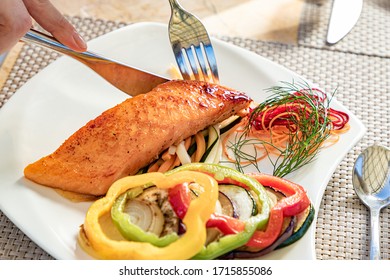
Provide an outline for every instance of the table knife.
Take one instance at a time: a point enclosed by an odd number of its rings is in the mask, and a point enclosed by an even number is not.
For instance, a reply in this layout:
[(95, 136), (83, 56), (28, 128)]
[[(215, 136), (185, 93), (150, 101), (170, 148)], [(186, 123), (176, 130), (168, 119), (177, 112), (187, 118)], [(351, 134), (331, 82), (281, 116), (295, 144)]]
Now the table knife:
[(2, 53), (4, 54), (0, 54), (0, 68), (3, 63), (6, 57), (7, 53)]
[(327, 36), (327, 44), (335, 44), (347, 35), (353, 28), (357, 22), (360, 16), (362, 10), (363, 4), (363, 0), (334, 0), (330, 19), (329, 24)]
[(114, 86), (126, 93), (132, 96), (148, 92), (158, 85), (167, 81), (168, 79), (149, 72), (144, 71), (124, 64), (91, 52), (76, 52), (68, 48), (53, 37), (33, 29), (30, 29), (21, 40), (25, 42), (39, 45), (56, 51), (69, 56), (81, 62), (90, 68)]

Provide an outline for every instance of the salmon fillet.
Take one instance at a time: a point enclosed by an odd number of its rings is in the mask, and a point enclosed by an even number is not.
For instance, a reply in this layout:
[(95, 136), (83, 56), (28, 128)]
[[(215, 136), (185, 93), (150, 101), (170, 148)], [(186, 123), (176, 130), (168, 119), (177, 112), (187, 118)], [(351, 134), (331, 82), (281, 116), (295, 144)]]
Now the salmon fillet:
[(157, 158), (164, 150), (188, 137), (193, 135), (211, 125), (218, 123), (248, 107), (252, 100), (243, 93), (221, 86), (204, 82), (175, 80), (167, 82), (156, 87), (150, 92), (130, 98), (112, 108), (108, 109), (95, 119), (90, 121), (72, 135), (54, 152), (27, 166), (24, 171), (25, 177), (39, 184), (72, 192), (97, 196), (105, 194), (114, 181), (125, 176), (133, 175)]

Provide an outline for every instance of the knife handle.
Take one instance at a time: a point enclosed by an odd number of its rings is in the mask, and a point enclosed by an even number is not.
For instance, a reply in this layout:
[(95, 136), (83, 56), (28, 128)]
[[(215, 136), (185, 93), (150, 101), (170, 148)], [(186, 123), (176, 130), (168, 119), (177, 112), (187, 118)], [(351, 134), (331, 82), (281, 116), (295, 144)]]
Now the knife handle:
[(82, 62), (86, 62), (91, 60), (96, 62), (98, 60), (107, 62), (111, 60), (101, 56), (88, 51), (84, 52), (78, 52), (74, 51), (68, 47), (59, 42), (58, 40), (53, 37), (43, 33), (34, 29), (30, 29), (20, 40), (27, 43), (32, 43), (38, 45), (54, 50), (58, 52), (69, 56), (78, 60)]

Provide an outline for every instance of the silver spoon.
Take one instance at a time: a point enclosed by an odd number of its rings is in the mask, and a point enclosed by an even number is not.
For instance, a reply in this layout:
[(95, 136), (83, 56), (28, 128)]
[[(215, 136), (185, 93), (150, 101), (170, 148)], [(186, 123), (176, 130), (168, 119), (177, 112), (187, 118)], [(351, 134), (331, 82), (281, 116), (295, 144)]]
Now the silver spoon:
[(374, 145), (369, 147), (360, 154), (356, 160), (354, 166), (352, 180), (355, 191), (360, 199), (370, 211), (371, 221), (370, 225), (371, 229), (370, 260), (380, 260), (380, 249), (379, 218), (381, 209), (387, 207), (390, 203), (390, 150), (386, 147)]

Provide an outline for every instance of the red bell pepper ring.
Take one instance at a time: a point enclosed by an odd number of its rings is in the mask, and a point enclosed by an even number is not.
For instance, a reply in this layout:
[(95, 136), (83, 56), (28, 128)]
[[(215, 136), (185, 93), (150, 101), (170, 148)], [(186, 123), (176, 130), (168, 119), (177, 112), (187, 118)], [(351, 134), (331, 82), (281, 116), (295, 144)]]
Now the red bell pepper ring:
[(267, 186), (283, 193), (286, 197), (276, 204), (283, 209), (283, 216), (293, 216), (305, 210), (311, 203), (303, 187), (288, 180), (278, 177), (265, 174), (256, 173), (252, 174), (247, 174), (259, 182), (264, 186)]
[[(169, 202), (171, 205), (178, 218), (183, 219), (186, 213), (188, 208), (191, 201), (191, 196), (189, 187), (187, 183), (183, 183), (169, 189), (168, 198)], [(210, 218), (206, 223), (206, 227), (215, 227), (219, 229), (224, 235), (231, 234), (235, 234), (244, 230), (245, 228), (245, 223), (237, 219), (221, 214), (213, 213)], [(229, 179), (229, 183), (235, 183), (236, 181)]]
[[(169, 189), (168, 198), (169, 202), (171, 205), (178, 218), (183, 219), (186, 213), (188, 208), (191, 201), (191, 196), (189, 187), (187, 183), (183, 183)], [(221, 214), (213, 213), (210, 218), (206, 223), (206, 227), (215, 227), (219, 229), (223, 234), (234, 234), (243, 231), (245, 228), (245, 223), (237, 219)]]
[(190, 190), (187, 182), (182, 184), (179, 184), (174, 187), (169, 189), (168, 194), (168, 199), (178, 218), (183, 219), (187, 211), (191, 201), (191, 197)]
[(211, 227), (215, 227), (219, 229), (224, 235), (231, 234), (235, 234), (244, 230), (245, 228), (245, 224), (244, 222), (239, 220), (232, 217), (221, 214), (213, 213), (209, 219), (206, 224), (206, 227), (210, 228)]
[(270, 216), (267, 227), (265, 231), (256, 231), (246, 245), (253, 248), (257, 248), (259, 250), (263, 249), (271, 245), (278, 237), (281, 231), (284, 217), (292, 216), (296, 215), (306, 209), (310, 205), (310, 201), (304, 189), (299, 185), (285, 179), (270, 175), (264, 174), (247, 174), (259, 182), (264, 186), (267, 186), (283, 193), (286, 197), (281, 200), (271, 209)]
[(271, 209), (269, 221), (267, 227), (265, 231), (258, 231), (260, 230), (255, 231), (251, 238), (247, 243), (246, 246), (258, 249), (259, 251), (273, 244), (278, 237), (282, 229), (283, 221), (283, 212), (282, 208), (277, 207), (276, 209), (275, 207)]

